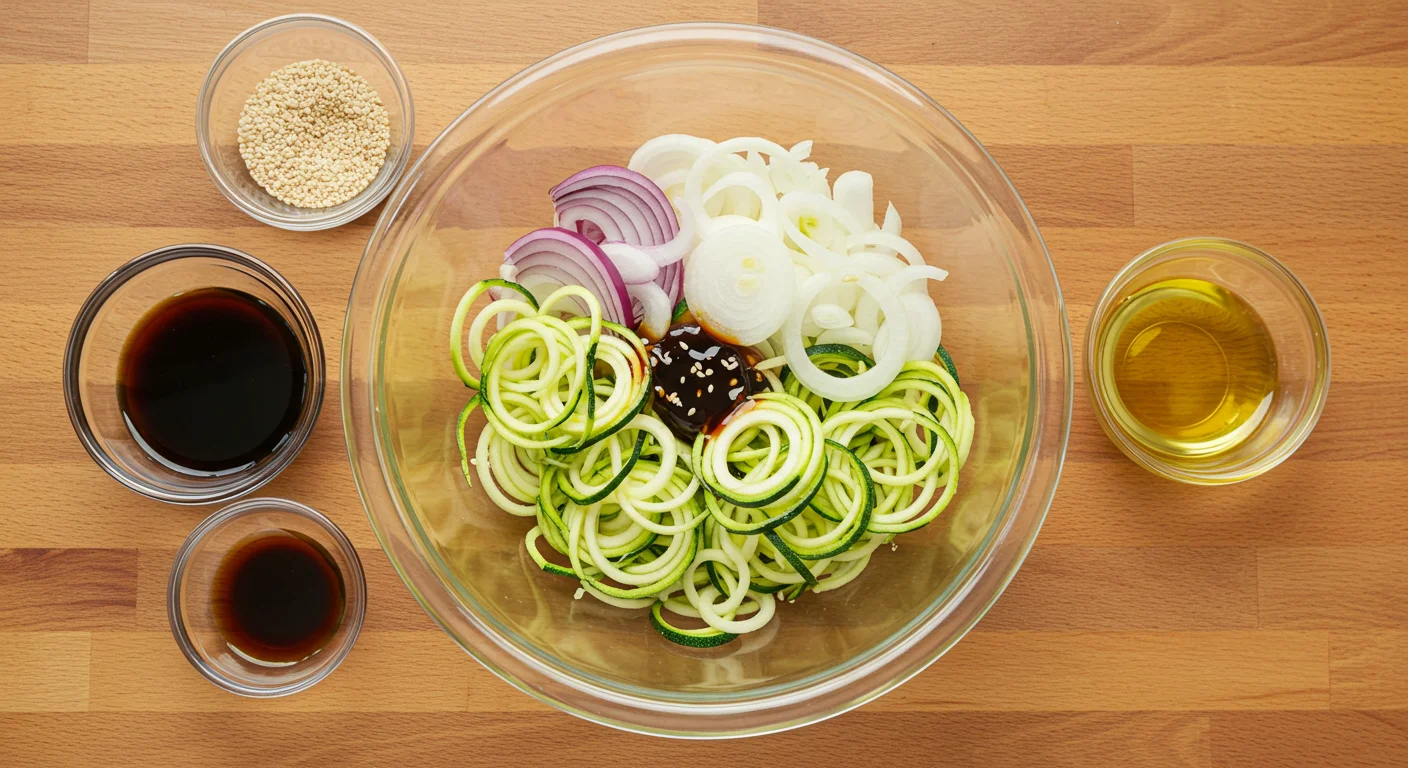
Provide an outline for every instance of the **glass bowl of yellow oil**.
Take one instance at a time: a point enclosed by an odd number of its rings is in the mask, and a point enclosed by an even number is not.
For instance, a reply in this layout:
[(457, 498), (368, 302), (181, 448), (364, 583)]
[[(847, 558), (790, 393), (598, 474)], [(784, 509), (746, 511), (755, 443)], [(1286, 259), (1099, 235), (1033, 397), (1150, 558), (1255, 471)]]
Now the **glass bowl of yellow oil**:
[(1085, 376), (1096, 417), (1113, 442), (1132, 460), (1159, 475), (1183, 482), (1207, 485), (1234, 483), (1254, 477), (1286, 460), (1308, 437), (1324, 408), (1330, 377), (1330, 348), (1323, 319), (1307, 288), (1281, 262), (1253, 246), (1226, 239), (1199, 236), (1162, 244), (1137, 257), (1115, 276), (1092, 313), (1085, 344)]

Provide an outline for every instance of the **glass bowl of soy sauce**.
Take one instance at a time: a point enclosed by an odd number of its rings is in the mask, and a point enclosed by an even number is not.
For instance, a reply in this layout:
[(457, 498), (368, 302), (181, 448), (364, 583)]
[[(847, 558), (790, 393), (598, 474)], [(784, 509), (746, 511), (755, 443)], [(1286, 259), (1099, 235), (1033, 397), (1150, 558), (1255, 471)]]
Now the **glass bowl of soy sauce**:
[(324, 353), (312, 313), (292, 285), (263, 262), (236, 250), (215, 245), (191, 244), (160, 248), (130, 261), (100, 283), (81, 308), (72, 328), (65, 354), (64, 385), (68, 413), (81, 442), (99, 466), (125, 486), (152, 498), (176, 504), (206, 504), (231, 500), (263, 486), (293, 461), (312, 431), (322, 403), (325, 373)]
[(256, 498), (237, 502), (212, 515), (192, 532), (176, 556), (168, 582), (167, 607), (172, 632), (183, 653), (200, 674), (223, 689), (244, 696), (268, 698), (292, 694), (312, 686), (332, 672), (349, 653), (359, 633), (365, 612), (366, 587), (360, 560), (351, 543), (336, 525), (316, 510), (292, 501), (274, 498)]

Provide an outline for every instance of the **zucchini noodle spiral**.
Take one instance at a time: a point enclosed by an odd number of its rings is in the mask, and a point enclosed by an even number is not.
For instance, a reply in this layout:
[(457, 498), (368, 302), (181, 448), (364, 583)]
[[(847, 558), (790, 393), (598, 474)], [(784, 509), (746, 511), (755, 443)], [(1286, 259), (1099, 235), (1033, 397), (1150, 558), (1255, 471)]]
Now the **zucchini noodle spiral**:
[[(934, 361), (909, 361), (879, 394), (859, 402), (832, 402), (811, 393), (785, 369), (767, 376), (773, 391), (758, 392), (720, 424), (685, 446), (650, 409), (650, 362), (643, 342), (626, 328), (602, 320), (600, 306), (588, 290), (563, 286), (539, 302), (523, 287), (505, 280), (486, 280), (471, 287), (459, 304), (451, 328), (452, 362), (460, 379), (476, 393), (459, 413), (455, 432), (466, 482), (478, 481), (493, 504), (510, 514), (535, 520), (525, 536), (526, 552), (541, 570), (579, 582), (578, 598), (586, 595), (622, 609), (648, 609), (650, 625), (672, 642), (695, 647), (716, 646), (763, 627), (776, 616), (779, 598), (793, 602), (806, 591), (834, 591), (860, 576), (878, 547), (937, 518), (952, 499), (975, 432), (971, 406), (942, 348)], [(844, 344), (826, 344), (806, 349), (813, 365), (835, 377), (857, 376), (875, 367), (871, 358)], [(469, 417), (477, 407), (487, 418), (470, 453), (465, 434)], [(563, 320), (558, 312), (585, 303), (589, 315)], [(470, 306), (488, 291), (495, 295), (471, 320)], [(485, 341), (485, 329), (497, 319), (501, 328)]]

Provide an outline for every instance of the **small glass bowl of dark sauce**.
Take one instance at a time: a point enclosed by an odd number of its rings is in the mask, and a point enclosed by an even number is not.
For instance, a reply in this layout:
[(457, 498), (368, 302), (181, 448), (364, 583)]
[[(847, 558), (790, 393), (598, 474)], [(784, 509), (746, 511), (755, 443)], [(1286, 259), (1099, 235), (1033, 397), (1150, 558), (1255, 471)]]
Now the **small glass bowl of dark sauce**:
[(357, 553), (340, 529), (318, 511), (292, 501), (270, 498), (242, 500), (215, 513), (194, 530), (176, 556), (168, 584), (167, 605), (171, 629), (181, 650), (197, 671), (216, 685), (237, 694), (254, 697), (277, 697), (304, 690), (330, 674), (350, 651), (360, 631), (365, 612), (366, 583)]
[(231, 500), (265, 484), (291, 463), (310, 435), (322, 404), (325, 358), (313, 315), (294, 288), (269, 266), (239, 251), (214, 245), (177, 245), (153, 251), (129, 262), (100, 283), (79, 311), (64, 355), (64, 389), (69, 415), (80, 440), (97, 463), (121, 484), (150, 497), (177, 504), (204, 504)]

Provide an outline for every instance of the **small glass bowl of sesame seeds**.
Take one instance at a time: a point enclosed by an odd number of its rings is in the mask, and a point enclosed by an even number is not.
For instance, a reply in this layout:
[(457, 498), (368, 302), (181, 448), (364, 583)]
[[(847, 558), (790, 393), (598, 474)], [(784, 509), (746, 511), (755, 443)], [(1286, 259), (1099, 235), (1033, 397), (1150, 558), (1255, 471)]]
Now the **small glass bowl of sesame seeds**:
[[(366, 31), (337, 18), (316, 14), (298, 14), (272, 18), (241, 33), (217, 56), (200, 90), (196, 121), (197, 141), (205, 167), (218, 189), (237, 207), (263, 223), (289, 230), (309, 231), (332, 228), (357, 219), (377, 205), (393, 189), (410, 161), (414, 131), (414, 110), (407, 79), (388, 51)], [(304, 102), (323, 114), (315, 125), (300, 119), (294, 128), (273, 113), (275, 106), (268, 98), (271, 87), (278, 94), (316, 93), (329, 104)], [(250, 117), (260, 106), (270, 113), (269, 124), (251, 126)], [(324, 136), (341, 135), (340, 145), (328, 150)], [(367, 109), (375, 113), (370, 123), (364, 115)]]

